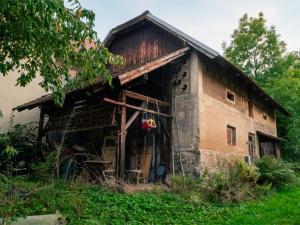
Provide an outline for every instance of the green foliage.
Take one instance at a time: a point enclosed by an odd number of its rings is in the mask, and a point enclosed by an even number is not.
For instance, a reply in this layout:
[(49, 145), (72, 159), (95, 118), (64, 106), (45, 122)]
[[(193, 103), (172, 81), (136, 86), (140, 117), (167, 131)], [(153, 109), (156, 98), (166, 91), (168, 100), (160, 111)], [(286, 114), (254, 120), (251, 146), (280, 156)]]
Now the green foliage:
[(11, 146), (9, 145), (7, 145), (5, 149), (4, 150), (3, 152), (2, 150), (2, 156), (6, 157), (9, 161), (10, 160), (14, 158), (18, 153), (18, 151)]
[(300, 162), (292, 162), (291, 164), (291, 168), (297, 173), (300, 174)]
[(300, 202), (300, 187), (294, 188), (288, 190), (273, 194), (267, 198), (262, 199), (258, 201), (254, 201), (242, 204), (238, 207), (233, 207), (228, 215), (215, 221), (215, 224), (242, 225), (240, 224), (255, 225), (268, 225), (272, 224), (277, 225), (289, 225), (293, 224), (295, 225), (300, 223), (300, 216), (299, 212)]
[(207, 200), (211, 202), (220, 203), (237, 203), (260, 196), (262, 194), (268, 193), (270, 189), (270, 185), (258, 185), (257, 181), (259, 177), (259, 171), (255, 166), (249, 165), (243, 161), (239, 160), (232, 161), (222, 161), (211, 171), (205, 171), (201, 176), (201, 178), (195, 179), (194, 177), (184, 176), (173, 176), (171, 182), (170, 188), (172, 192), (179, 193), (193, 202), (203, 202), (203, 200)]
[(45, 161), (45, 162), (32, 163), (31, 166), (32, 171), (31, 178), (32, 178), (37, 181), (40, 181), (46, 183), (53, 180), (55, 178), (55, 174), (56, 156), (55, 152), (51, 152), (47, 157)]
[(270, 184), (273, 186), (271, 187), (280, 188), (289, 186), (295, 182), (296, 177), (295, 172), (291, 169), (291, 165), (290, 164), (272, 157), (265, 157), (261, 159), (256, 161), (256, 166), (259, 168), (260, 174), (258, 182), (261, 184)]
[[(100, 78), (109, 83), (111, 82), (111, 77), (108, 69), (108, 65), (122, 63), (121, 58), (113, 55), (103, 45), (98, 38), (97, 34), (94, 30), (94, 24), (95, 14), (90, 10), (82, 8), (78, 0), (68, 0), (68, 7), (66, 7), (63, 0), (16, 0), (12, 1), (0, 0), (0, 28), (1, 32), (0, 43), (0, 74), (7, 75), (9, 71), (16, 70), (20, 75), (17, 80), (17, 85), (21, 86), (25, 86), (33, 80), (39, 73), (43, 79), (40, 85), (47, 91), (53, 92), (53, 96), (55, 103), (62, 105), (64, 99), (65, 91), (71, 88), (81, 86)], [(70, 70), (77, 71), (74, 77), (70, 75)]]
[(17, 124), (10, 127), (8, 132), (0, 134), (0, 151), (4, 150), (9, 146), (13, 147), (17, 152), (23, 152), (31, 149), (32, 150), (36, 143), (36, 136), (37, 124), (35, 123), (28, 123), (26, 124)]
[(231, 37), (232, 38), (231, 42), (228, 47), (224, 42), (223, 44), (224, 56), (250, 76), (255, 77), (255, 79), (261, 79), (267, 76), (272, 68), (276, 65), (281, 58), (286, 49), (286, 45), (283, 41), (279, 40), (279, 36), (276, 32), (275, 26), (271, 26), (269, 29), (266, 25), (266, 21), (264, 18), (263, 13), (259, 13), (258, 18), (248, 17), (247, 13), (240, 19), (238, 28), (234, 30), (234, 31)]
[(208, 173), (202, 184), (201, 191), (204, 197), (210, 201), (225, 203), (236, 203), (255, 198), (259, 187), (256, 183), (259, 177), (259, 173), (256, 167), (247, 164), (243, 161), (237, 160), (233, 162), (225, 162), (220, 165), (218, 170), (212, 173)]
[(170, 187), (172, 191), (180, 193), (187, 193), (193, 191), (199, 191), (199, 189), (201, 181), (199, 178), (197, 180), (195, 177), (189, 176), (180, 176), (176, 175), (171, 177), (171, 182)]
[(13, 162), (17, 161), (19, 158), (20, 160), (27, 159), (33, 157), (38, 149), (36, 145), (36, 131), (37, 127), (35, 123), (30, 123), (21, 125), (21, 124), (12, 125), (12, 122), (11, 122), (9, 130), (7, 133), (0, 133), (0, 171), (7, 171)]
[(290, 161), (299, 161), (300, 157), (300, 53), (293, 52), (295, 53), (290, 53), (283, 58), (277, 68), (278, 72), (280, 76), (273, 77), (269, 76), (268, 81), (262, 84), (263, 88), (269, 93), (287, 109), (292, 115), (291, 117), (285, 117), (281, 115), (277, 115), (278, 123), (278, 134), (288, 140), (284, 144), (283, 157)]
[(276, 193), (272, 196), (262, 200), (258, 200), (237, 205), (218, 205), (213, 203), (203, 202), (196, 204), (187, 201), (178, 194), (170, 193), (140, 193), (128, 195), (124, 194), (107, 192), (106, 190), (99, 186), (79, 184), (67, 184), (60, 181), (54, 181), (50, 184), (29, 181), (22, 178), (17, 178), (4, 182), (0, 182), (0, 215), (5, 218), (14, 218), (29, 215), (38, 215), (54, 213), (58, 210), (67, 218), (68, 224), (76, 225), (87, 224), (127, 224), (131, 225), (144, 224), (203, 224), (207, 225), (228, 224), (234, 225), (247, 224), (283, 224), (298, 224), (300, 220), (299, 214), (300, 188), (298, 187), (280, 193)]

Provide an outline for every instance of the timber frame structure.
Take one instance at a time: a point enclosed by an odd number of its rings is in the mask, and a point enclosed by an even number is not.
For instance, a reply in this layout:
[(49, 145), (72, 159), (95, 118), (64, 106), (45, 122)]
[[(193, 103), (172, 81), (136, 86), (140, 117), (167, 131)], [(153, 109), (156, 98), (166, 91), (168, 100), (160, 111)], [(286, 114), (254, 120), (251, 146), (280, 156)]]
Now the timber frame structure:
[[(112, 53), (122, 56), (125, 60), (125, 65), (121, 67), (111, 67), (113, 82), (112, 88), (100, 80), (84, 87), (67, 92), (64, 106), (61, 108), (55, 107), (50, 94), (16, 107), (18, 111), (40, 107), (40, 114), (38, 140), (52, 145), (66, 125), (71, 112), (74, 112), (67, 131), (66, 149), (79, 149), (76, 145), (83, 146), (86, 151), (114, 162), (113, 171), (120, 177), (126, 177), (128, 171), (143, 171), (145, 179), (152, 180), (171, 172), (199, 175), (203, 168), (212, 166), (221, 159), (229, 157), (243, 158), (250, 163), (254, 160), (267, 154), (280, 155), (279, 144), (282, 139), (277, 137), (275, 111), (290, 116), (284, 108), (258, 86), (254, 81), (224, 58), (219, 53), (175, 28), (146, 11), (140, 15), (111, 30), (103, 42)], [(157, 127), (150, 131), (141, 130), (141, 124), (144, 116), (151, 118), (156, 122)]]

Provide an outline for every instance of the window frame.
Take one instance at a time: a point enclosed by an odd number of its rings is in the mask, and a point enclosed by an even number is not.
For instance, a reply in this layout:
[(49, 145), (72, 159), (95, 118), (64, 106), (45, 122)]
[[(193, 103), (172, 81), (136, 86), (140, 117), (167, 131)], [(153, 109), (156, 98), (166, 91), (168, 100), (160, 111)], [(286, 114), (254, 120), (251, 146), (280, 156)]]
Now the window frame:
[[(237, 131), (236, 127), (233, 126), (228, 124), (226, 127), (226, 133), (227, 145), (232, 146), (236, 146), (237, 144)], [(230, 134), (231, 138), (229, 143), (229, 129), (230, 130)]]
[[(233, 104), (235, 104), (236, 96), (236, 94), (232, 91), (228, 89), (226, 89), (226, 93), (225, 94), (226, 100), (232, 103)], [(233, 100), (232, 101), (229, 97), (228, 99), (228, 94), (232, 95), (233, 96)]]

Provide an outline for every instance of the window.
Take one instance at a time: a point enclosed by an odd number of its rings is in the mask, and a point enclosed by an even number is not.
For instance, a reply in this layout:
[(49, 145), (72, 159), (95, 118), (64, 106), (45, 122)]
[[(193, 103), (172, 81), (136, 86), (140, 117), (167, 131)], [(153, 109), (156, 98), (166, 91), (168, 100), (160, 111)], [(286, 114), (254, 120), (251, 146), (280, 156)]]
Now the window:
[(230, 145), (236, 145), (236, 128), (232, 126), (228, 125), (227, 126), (227, 144)]
[(263, 119), (267, 120), (268, 119), (268, 115), (265, 113), (263, 113)]
[(253, 101), (252, 99), (251, 99), (249, 99), (248, 104), (249, 117), (253, 117), (252, 118), (254, 117), (253, 106), (254, 108)]
[(228, 90), (226, 92), (226, 96), (227, 100), (228, 100), (233, 103), (235, 102), (235, 94), (232, 92)]

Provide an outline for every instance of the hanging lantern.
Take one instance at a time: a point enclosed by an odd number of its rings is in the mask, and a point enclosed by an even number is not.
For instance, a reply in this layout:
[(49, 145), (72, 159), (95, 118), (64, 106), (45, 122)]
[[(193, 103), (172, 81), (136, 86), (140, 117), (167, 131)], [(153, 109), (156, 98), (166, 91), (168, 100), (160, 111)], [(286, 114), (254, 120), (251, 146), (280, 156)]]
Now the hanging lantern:
[(150, 118), (148, 118), (147, 113), (143, 113), (142, 124), (142, 126), (141, 126), (143, 130), (151, 131), (149, 130), (156, 128), (156, 123), (154, 119)]

